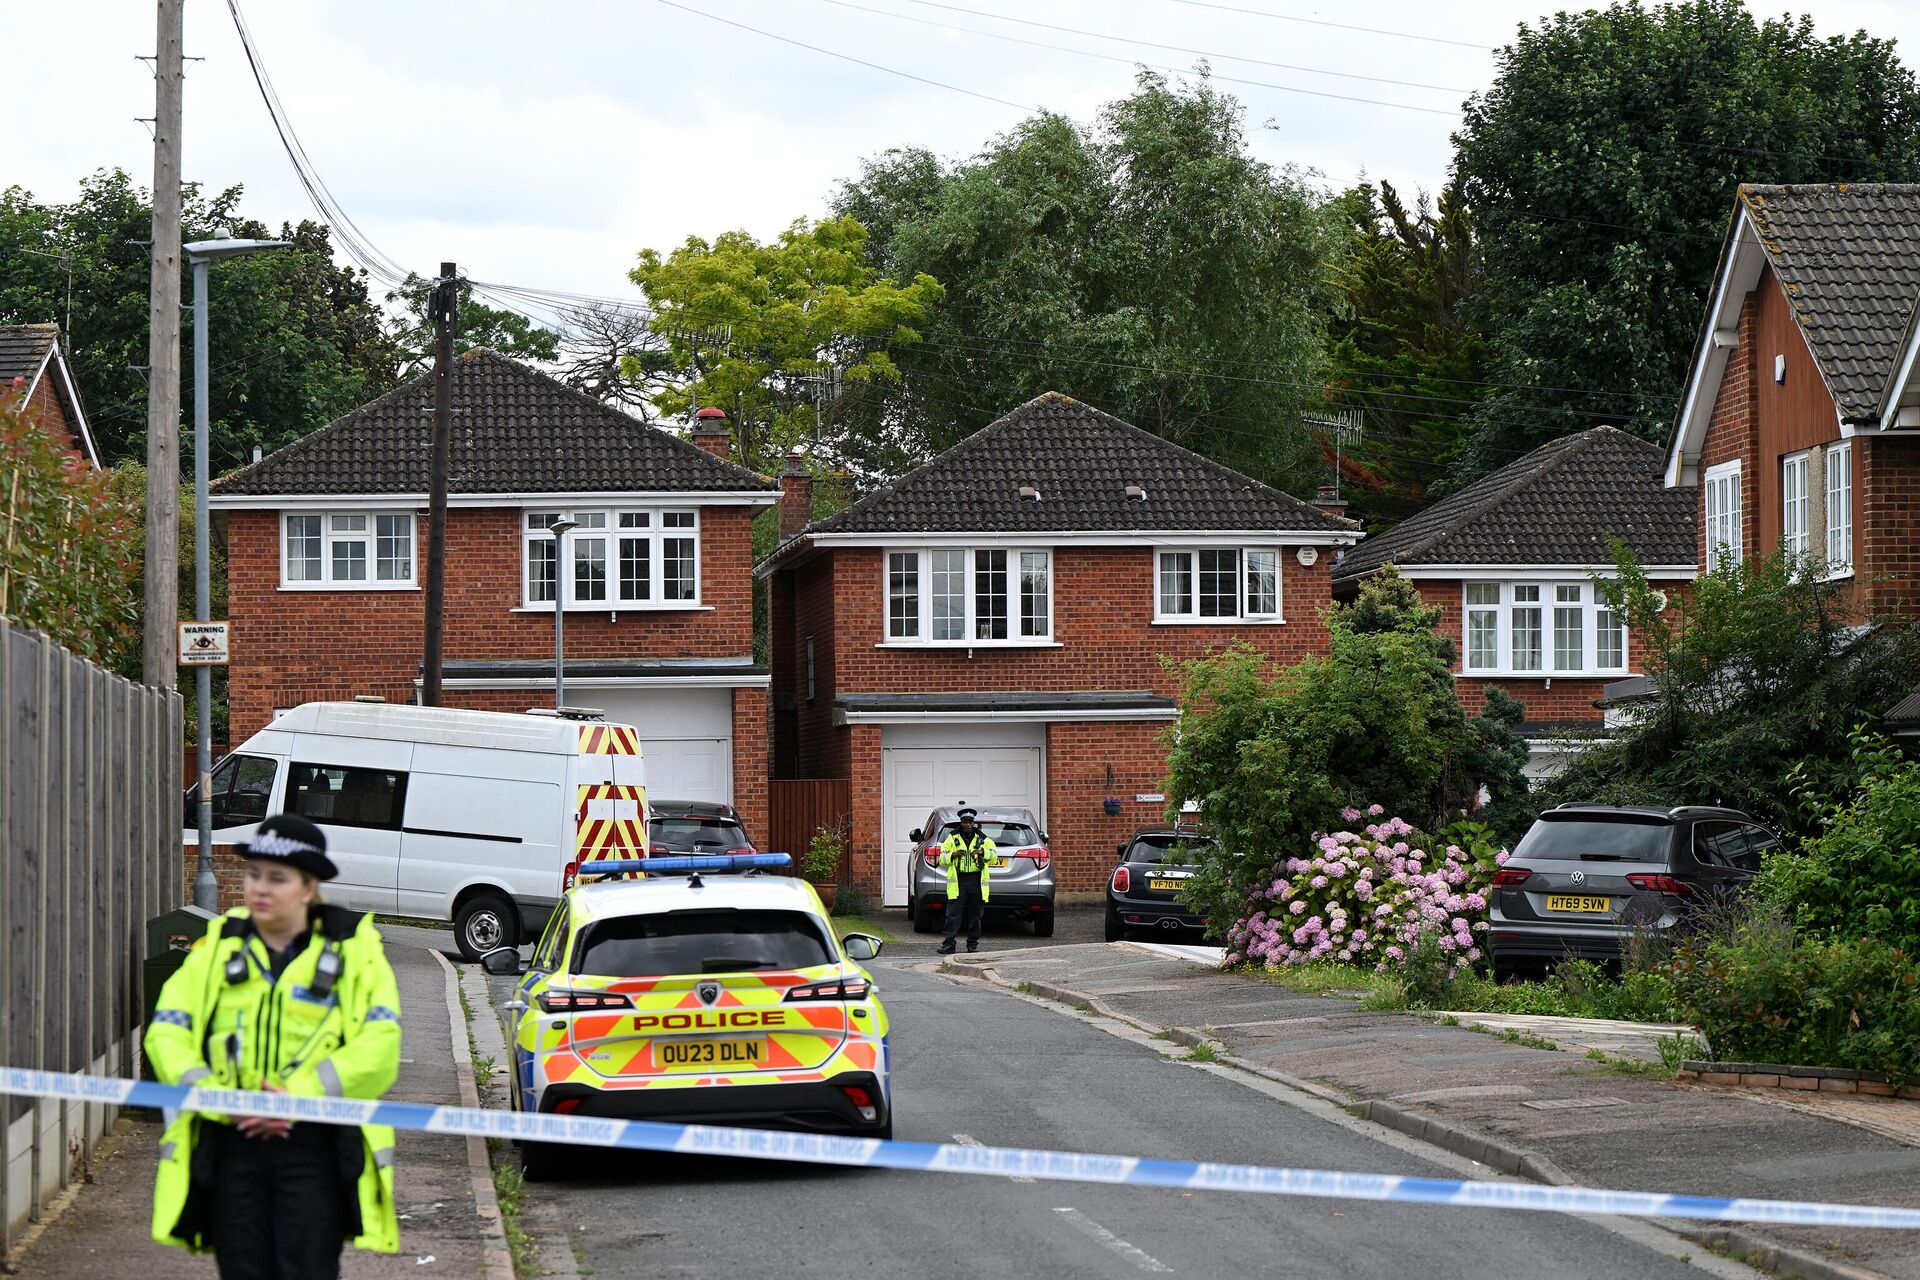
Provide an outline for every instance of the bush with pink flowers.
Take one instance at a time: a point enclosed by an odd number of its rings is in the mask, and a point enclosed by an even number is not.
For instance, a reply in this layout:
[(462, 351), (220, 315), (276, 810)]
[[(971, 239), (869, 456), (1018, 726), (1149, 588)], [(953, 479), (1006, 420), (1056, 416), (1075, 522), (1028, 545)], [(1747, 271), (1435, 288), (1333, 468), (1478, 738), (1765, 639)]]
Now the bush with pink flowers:
[(1254, 892), (1253, 913), (1235, 922), (1226, 933), (1227, 964), (1251, 963), (1271, 968), (1322, 961), (1367, 965), (1384, 972), (1402, 969), (1417, 950), (1436, 948), (1450, 976), (1462, 971), (1481, 956), (1479, 936), (1485, 929), (1485, 890), (1507, 853), (1495, 848), (1484, 829), (1467, 826), (1449, 831), (1453, 839), (1429, 840), (1401, 818), (1384, 815), (1380, 805), (1365, 811), (1347, 808), (1342, 815), (1353, 828), (1318, 835), (1310, 852), (1276, 865), (1271, 883)]

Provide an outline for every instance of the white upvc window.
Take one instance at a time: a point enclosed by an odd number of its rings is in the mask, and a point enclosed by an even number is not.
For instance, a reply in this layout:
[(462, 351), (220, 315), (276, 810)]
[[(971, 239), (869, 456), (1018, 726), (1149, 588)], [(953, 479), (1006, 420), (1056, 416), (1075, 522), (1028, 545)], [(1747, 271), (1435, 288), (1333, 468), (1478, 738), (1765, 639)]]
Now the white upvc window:
[(966, 646), (1052, 644), (1051, 553), (1046, 549), (940, 547), (915, 549), (889, 549), (885, 554), (885, 643)]
[(1705, 531), (1706, 569), (1710, 572), (1725, 564), (1739, 564), (1743, 558), (1741, 473), (1740, 462), (1736, 460), (1707, 468), (1703, 476), (1703, 512)]
[(652, 509), (609, 509), (605, 510), (528, 511), (522, 520), (524, 607), (552, 607), (556, 590), (556, 548), (549, 527), (565, 513), (578, 525), (566, 535), (565, 597), (568, 608), (634, 610), (700, 607), (698, 513), (692, 510)]
[(1811, 454), (1802, 452), (1781, 457), (1782, 526), (1781, 541), (1783, 552), (1794, 561), (1803, 561), (1811, 552), (1809, 484)]
[(281, 584), (283, 588), (393, 590), (414, 588), (418, 576), (414, 517), (410, 512), (352, 512), (285, 512), (282, 517), (281, 558)]
[(1509, 581), (1470, 581), (1463, 585), (1462, 674), (1513, 676), (1597, 676), (1624, 673), (1628, 664), (1625, 621), (1601, 599), (1590, 581), (1513, 582)]
[(1850, 440), (1826, 446), (1824, 461), (1825, 550), (1824, 555), (1828, 575), (1835, 577), (1849, 576), (1853, 571), (1853, 494)]
[(1281, 621), (1281, 578), (1279, 549), (1257, 547), (1210, 547), (1160, 550), (1156, 559), (1156, 622)]

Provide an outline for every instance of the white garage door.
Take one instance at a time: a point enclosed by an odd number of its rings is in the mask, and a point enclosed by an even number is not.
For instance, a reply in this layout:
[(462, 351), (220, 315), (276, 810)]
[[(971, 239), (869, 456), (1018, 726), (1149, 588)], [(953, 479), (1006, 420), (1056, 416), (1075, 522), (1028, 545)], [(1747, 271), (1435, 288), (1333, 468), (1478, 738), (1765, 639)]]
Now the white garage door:
[(883, 882), (885, 905), (905, 906), (908, 892), (907, 869), (915, 848), (907, 834), (924, 822), (932, 808), (965, 802), (984, 808), (990, 806), (1025, 807), (1043, 819), (1041, 749), (1038, 745), (889, 747), (883, 738), (883, 808), (885, 860)]
[(604, 710), (609, 721), (634, 725), (639, 730), (650, 797), (733, 803), (731, 689), (658, 690), (582, 685), (576, 695), (574, 681), (568, 681), (568, 700)]

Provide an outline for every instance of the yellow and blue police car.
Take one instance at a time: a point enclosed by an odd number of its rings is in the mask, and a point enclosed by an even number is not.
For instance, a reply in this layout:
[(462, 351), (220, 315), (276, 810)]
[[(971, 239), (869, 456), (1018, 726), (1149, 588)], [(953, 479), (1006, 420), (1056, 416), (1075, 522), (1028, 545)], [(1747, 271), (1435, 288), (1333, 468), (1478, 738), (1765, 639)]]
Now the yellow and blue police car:
[[(522, 972), (518, 953), (503, 947), (482, 958), (488, 973), (522, 976), (507, 1009), (515, 1014), (511, 1091), (515, 1109), (535, 1112), (797, 1130), (886, 1138), (892, 1133), (887, 1014), (862, 963), (878, 955), (882, 941), (864, 933), (836, 939), (819, 897), (804, 879), (755, 873), (788, 864), (784, 853), (655, 858), (582, 864), (580, 881), (566, 891)], [(529, 1143), (522, 1150), (529, 1178), (563, 1173), (565, 1151)]]

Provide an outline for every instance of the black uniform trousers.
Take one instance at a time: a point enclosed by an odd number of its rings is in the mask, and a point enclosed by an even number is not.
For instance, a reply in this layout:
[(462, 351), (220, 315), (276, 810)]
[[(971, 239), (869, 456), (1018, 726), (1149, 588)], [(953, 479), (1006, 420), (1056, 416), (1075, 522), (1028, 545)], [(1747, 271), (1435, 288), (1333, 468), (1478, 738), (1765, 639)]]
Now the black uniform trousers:
[(957, 873), (958, 897), (949, 897), (946, 906), (944, 924), (944, 942), (952, 945), (960, 929), (965, 929), (969, 945), (977, 945), (980, 937), (984, 906), (981, 879), (983, 873)]
[(200, 1132), (219, 1144), (211, 1210), (216, 1263), (222, 1280), (338, 1280), (348, 1218), (345, 1198), (353, 1187), (342, 1179), (341, 1133), (359, 1138), (358, 1132), (323, 1124), (296, 1124), (286, 1139), (246, 1137), (229, 1124), (205, 1124)]

